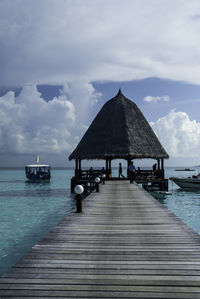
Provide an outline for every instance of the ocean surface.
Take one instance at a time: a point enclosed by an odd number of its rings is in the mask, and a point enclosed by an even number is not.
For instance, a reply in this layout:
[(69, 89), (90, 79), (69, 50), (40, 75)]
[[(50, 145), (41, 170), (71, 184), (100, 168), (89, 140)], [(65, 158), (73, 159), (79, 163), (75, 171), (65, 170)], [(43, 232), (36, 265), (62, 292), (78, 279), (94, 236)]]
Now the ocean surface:
[[(74, 173), (73, 169), (53, 170), (51, 172), (52, 177), (50, 182), (42, 183), (31, 183), (26, 181), (24, 170), (0, 170), (0, 275), (7, 271), (15, 263), (36, 243), (60, 221), (66, 215), (75, 208), (75, 202), (70, 193), (70, 180)], [(156, 195), (156, 198), (169, 209), (173, 212), (198, 233), (200, 234), (200, 191), (184, 191), (178, 188), (175, 184), (170, 181), (169, 188), (173, 193), (169, 195)], [(198, 170), (191, 172), (184, 171), (178, 172), (171, 168), (165, 170), (166, 179), (172, 176), (180, 176), (185, 177), (197, 174)], [(117, 172), (116, 169), (113, 174)]]

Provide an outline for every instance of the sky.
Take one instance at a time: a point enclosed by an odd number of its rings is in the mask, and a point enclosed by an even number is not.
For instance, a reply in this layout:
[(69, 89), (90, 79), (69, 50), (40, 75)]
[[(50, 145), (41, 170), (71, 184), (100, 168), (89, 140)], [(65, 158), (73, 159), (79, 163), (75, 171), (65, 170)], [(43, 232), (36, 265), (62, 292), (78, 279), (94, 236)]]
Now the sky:
[[(39, 153), (41, 163), (49, 163), (53, 166), (73, 166), (73, 163), (68, 161), (68, 157), (78, 143), (93, 119), (105, 102), (116, 95), (120, 87), (125, 96), (136, 103), (152, 127), (170, 157), (165, 166), (191, 166), (200, 164), (200, 34), (200, 0), (194, 0), (77, 0), (0, 0), (0, 167), (23, 166), (34, 161)], [(147, 164), (147, 160), (139, 163)]]

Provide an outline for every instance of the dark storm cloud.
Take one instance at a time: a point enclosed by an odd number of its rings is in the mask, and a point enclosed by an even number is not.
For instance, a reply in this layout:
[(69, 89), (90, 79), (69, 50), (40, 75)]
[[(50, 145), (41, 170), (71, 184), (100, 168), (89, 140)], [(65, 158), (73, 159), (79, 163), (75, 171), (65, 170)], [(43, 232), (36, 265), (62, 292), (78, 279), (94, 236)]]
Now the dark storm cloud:
[(183, 1), (135, 0), (120, 1), (116, 0), (105, 1), (105, 0), (84, 1), (72, 0), (3, 0), (0, 4), (0, 53), (1, 75), (0, 80), (2, 86), (23, 85), (29, 83), (35, 83), (61, 84), (65, 81), (84, 76), (90, 81), (95, 80), (116, 80), (120, 81), (144, 78), (154, 76), (165, 78), (176, 79), (199, 83), (200, 71), (198, 67), (199, 59), (198, 50), (200, 45), (198, 25), (190, 19), (200, 11), (200, 1)]

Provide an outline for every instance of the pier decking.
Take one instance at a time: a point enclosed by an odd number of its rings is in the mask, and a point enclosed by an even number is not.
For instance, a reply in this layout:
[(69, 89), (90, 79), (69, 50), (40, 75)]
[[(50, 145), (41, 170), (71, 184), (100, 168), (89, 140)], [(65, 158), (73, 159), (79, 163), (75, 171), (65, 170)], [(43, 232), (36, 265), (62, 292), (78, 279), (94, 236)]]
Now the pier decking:
[(152, 298), (200, 298), (200, 236), (187, 226), (177, 217), (135, 184), (130, 184), (126, 181), (110, 181), (100, 187), (100, 193), (92, 193), (83, 201), (83, 214), (72, 213), (65, 218), (47, 235), (37, 244), (6, 274), (0, 280), (0, 298), (36, 298)]

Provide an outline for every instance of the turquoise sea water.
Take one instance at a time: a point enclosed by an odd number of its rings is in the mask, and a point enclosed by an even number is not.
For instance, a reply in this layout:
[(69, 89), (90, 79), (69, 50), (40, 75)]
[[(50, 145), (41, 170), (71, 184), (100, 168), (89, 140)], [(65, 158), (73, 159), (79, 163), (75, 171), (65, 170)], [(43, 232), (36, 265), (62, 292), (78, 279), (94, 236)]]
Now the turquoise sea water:
[(70, 180), (73, 174), (73, 170), (52, 170), (51, 173), (52, 177), (50, 182), (34, 183), (26, 182), (24, 170), (0, 170), (0, 275), (6, 271), (37, 242), (64, 217), (68, 213), (74, 208), (74, 201), (70, 196)]
[[(27, 183), (25, 177), (24, 170), (0, 170), (0, 274), (4, 273), (14, 264), (37, 242), (61, 220), (65, 216), (74, 208), (75, 201), (70, 195), (70, 180), (73, 174), (73, 169), (66, 169), (64, 170), (52, 170), (52, 177), (50, 182), (46, 183)], [(197, 192), (193, 191), (188, 192), (180, 190), (176, 185), (170, 182), (169, 187), (172, 191), (172, 195), (156, 195), (159, 201), (171, 210), (197, 232), (200, 233), (200, 191)], [(186, 176), (196, 174), (199, 172), (177, 172), (173, 169), (167, 169), (165, 173), (167, 178), (173, 176)], [(113, 171), (117, 174), (117, 170)]]
[[(157, 199), (175, 214), (180, 218), (189, 226), (199, 234), (200, 234), (200, 191), (195, 190), (187, 190), (179, 188), (176, 184), (169, 180), (169, 189), (173, 193), (170, 195), (157, 195), (153, 194)], [(165, 178), (176, 177), (191, 177), (198, 174), (200, 170), (199, 168), (194, 171), (175, 171), (175, 169), (170, 168), (165, 171)]]

